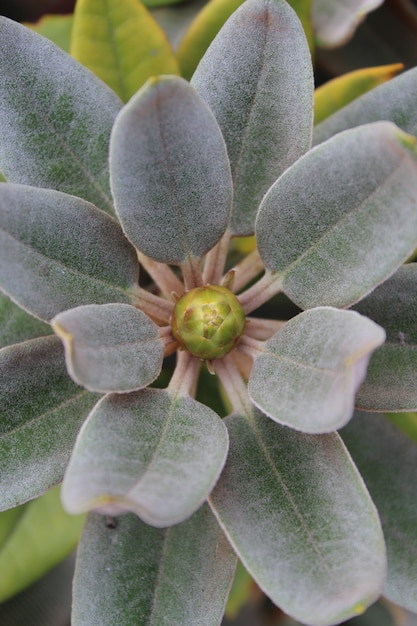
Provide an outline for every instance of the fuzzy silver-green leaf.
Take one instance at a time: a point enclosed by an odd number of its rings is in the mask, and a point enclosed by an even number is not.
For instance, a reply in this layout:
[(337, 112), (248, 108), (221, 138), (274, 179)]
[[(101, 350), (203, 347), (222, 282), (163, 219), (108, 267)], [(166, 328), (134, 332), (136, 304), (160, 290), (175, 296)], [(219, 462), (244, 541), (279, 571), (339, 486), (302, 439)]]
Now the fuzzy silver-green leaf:
[(385, 344), (376, 350), (370, 361), (367, 377), (360, 389), (355, 404), (362, 409), (373, 411), (417, 411), (417, 387), (416, 383), (417, 363), (417, 327), (416, 322), (417, 300), (417, 263), (411, 263), (400, 267), (394, 275), (355, 306), (356, 310), (372, 319), (386, 330), (387, 338)]
[(233, 416), (226, 419), (230, 440), (230, 450), (225, 468), (210, 498), (214, 511), (239, 557), (258, 584), (272, 601), (295, 619), (311, 626), (331, 626), (362, 612), (380, 595), (386, 571), (385, 547), (379, 519), (374, 505), (354, 464), (337, 434), (309, 435), (279, 425), (255, 410), (253, 417)]
[(376, 122), (340, 133), (309, 152), (283, 174), (265, 196), (258, 213), (256, 228), (258, 248), (265, 265), (288, 296), (303, 309), (323, 305), (346, 307), (357, 302), (390, 276), (402, 264), (417, 245), (417, 161), (416, 140), (388, 122)]
[(137, 624), (143, 626), (219, 626), (235, 567), (236, 557), (207, 505), (203, 505), (189, 520), (168, 529), (157, 529), (145, 524), (134, 515), (129, 514), (116, 518), (107, 518), (95, 513), (89, 514), (79, 547), (74, 583), (74, 597), (72, 618), (74, 626), (84, 626), (95, 624), (102, 626), (130, 626)]
[(404, 131), (413, 135), (417, 135), (417, 111), (415, 104), (417, 97), (417, 68), (413, 68), (375, 88), (350, 103), (316, 126), (314, 130), (314, 144), (319, 144), (337, 133), (347, 129), (377, 121), (386, 120), (393, 122)]
[(232, 169), (234, 188), (234, 202), (230, 229), (235, 234), (252, 234), (258, 205), (264, 194), (281, 173), (308, 150), (311, 144), (313, 100), (313, 75), (309, 50), (302, 26), (295, 13), (284, 0), (247, 0), (227, 21), (204, 55), (191, 81), (212, 109), (218, 121), (226, 142)]
[(191, 257), (201, 257), (219, 241), (228, 226), (232, 199), (232, 181), (225, 143), (213, 114), (198, 93), (181, 77), (168, 76), (150, 79), (123, 109), (117, 119), (111, 136), (110, 159), (111, 183), (117, 213), (127, 236), (137, 248), (151, 258), (161, 262), (183, 264)]
[(66, 371), (64, 353), (60, 340), (55, 336), (34, 339), (0, 350), (0, 509), (3, 510), (17, 505), (40, 495), (48, 489), (61, 481), (79, 430), (97, 398), (72, 382)]
[(188, 396), (174, 396), (167, 390), (147, 389), (128, 394), (108, 394), (95, 408), (81, 431), (64, 480), (62, 495), (65, 508), (70, 512), (76, 513), (94, 509), (111, 515), (128, 510), (134, 512), (147, 523), (159, 527), (175, 524), (189, 517), (204, 501), (214, 485), (224, 464), (228, 447), (227, 431), (221, 419), (210, 409)]
[(141, 311), (132, 306), (123, 304), (108, 304), (106, 305), (87, 305), (62, 312), (52, 320), (52, 326), (64, 343), (68, 370), (74, 381), (92, 391), (108, 392), (113, 391), (123, 392), (136, 390), (151, 384), (161, 371), (163, 356), (163, 342), (159, 337), (158, 326)]
[(336, 47), (345, 43), (353, 34), (356, 28), (368, 13), (381, 5), (384, 0), (351, 0), (347, 2), (344, 0), (312, 0), (311, 5), (311, 15), (317, 41), (318, 45), (325, 47)]
[(0, 184), (0, 287), (19, 305), (41, 319), (48, 321), (59, 312), (82, 304), (131, 301), (130, 290), (134, 290), (138, 279), (138, 265), (135, 251), (124, 236), (119, 224), (111, 217), (91, 204), (79, 198), (61, 192), (20, 185)]
[(90, 72), (47, 39), (11, 20), (0, 17), (0, 39), (2, 43), (0, 50), (0, 168), (9, 182), (25, 184), (55, 189), (79, 196), (92, 202), (110, 214), (114, 214), (109, 187), (108, 160), (108, 148), (111, 129), (115, 118), (122, 105), (116, 94)]
[(343, 311), (327, 307), (319, 307), (304, 312), (294, 317), (265, 344), (263, 351), (255, 360), (249, 380), (248, 390), (252, 400), (263, 412), (278, 422), (307, 433), (319, 433), (335, 431), (347, 422), (353, 414), (355, 394), (366, 374), (367, 365), (372, 352), (385, 341), (385, 333), (382, 328), (367, 318), (352, 311)]
[(417, 575), (417, 553), (416, 549), (417, 533), (416, 519), (417, 515), (417, 499), (415, 487), (417, 480), (417, 449), (415, 443), (382, 415), (358, 412), (341, 434), (368, 487), (373, 500), (378, 508), (387, 548), (388, 571), (383, 593), (391, 601), (415, 613), (417, 612), (417, 592), (415, 582)]

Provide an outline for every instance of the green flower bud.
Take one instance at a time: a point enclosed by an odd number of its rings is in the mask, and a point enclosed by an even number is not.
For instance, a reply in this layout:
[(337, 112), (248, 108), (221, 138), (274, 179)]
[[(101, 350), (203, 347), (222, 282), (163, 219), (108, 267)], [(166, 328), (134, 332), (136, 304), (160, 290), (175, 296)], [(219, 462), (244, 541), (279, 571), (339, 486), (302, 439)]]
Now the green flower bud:
[(228, 353), (237, 345), (244, 330), (245, 324), (245, 315), (238, 299), (230, 290), (224, 287), (210, 286), (194, 288), (183, 295), (177, 302), (174, 309), (172, 319), (172, 333), (181, 346), (192, 354), (202, 359), (211, 360), (224, 357)]

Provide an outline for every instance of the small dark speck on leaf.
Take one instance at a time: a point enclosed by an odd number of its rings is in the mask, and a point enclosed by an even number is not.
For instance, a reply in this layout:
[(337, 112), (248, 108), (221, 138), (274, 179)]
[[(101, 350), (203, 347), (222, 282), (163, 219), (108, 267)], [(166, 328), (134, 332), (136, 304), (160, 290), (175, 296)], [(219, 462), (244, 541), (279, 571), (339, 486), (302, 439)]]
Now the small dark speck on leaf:
[(117, 519), (110, 516), (105, 516), (105, 523), (107, 528), (112, 529), (116, 529), (117, 527)]

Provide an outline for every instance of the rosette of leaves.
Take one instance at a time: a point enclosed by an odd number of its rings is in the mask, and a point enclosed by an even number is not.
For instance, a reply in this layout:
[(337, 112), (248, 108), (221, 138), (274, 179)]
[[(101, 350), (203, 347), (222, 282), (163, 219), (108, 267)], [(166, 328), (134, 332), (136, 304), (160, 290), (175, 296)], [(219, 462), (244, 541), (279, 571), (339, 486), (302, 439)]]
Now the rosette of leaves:
[[(4, 18), (0, 23), (0, 167), (8, 182), (0, 185), (0, 278), (2, 315), (0, 465), (2, 510), (30, 500), (63, 480), (62, 499), (68, 512), (89, 512), (79, 547), (74, 586), (73, 624), (219, 624), (238, 556), (265, 593), (288, 614), (310, 625), (333, 625), (363, 611), (382, 593), (412, 610), (417, 608), (413, 551), (401, 548), (415, 541), (416, 498), (407, 487), (415, 480), (414, 444), (397, 432), (391, 435), (383, 417), (349, 422), (347, 439), (378, 506), (382, 520), (358, 470), (336, 430), (351, 420), (358, 388), (361, 407), (378, 412), (417, 409), (415, 388), (414, 264), (401, 267), (417, 246), (417, 140), (388, 119), (346, 130), (311, 149), (313, 97), (312, 69), (307, 42), (295, 12), (282, 0), (247, 0), (226, 23), (201, 61), (190, 84), (175, 75), (152, 78), (124, 107), (118, 97), (88, 70), (42, 37)], [(209, 353), (208, 365), (226, 395), (232, 413), (223, 420), (196, 397), (198, 377)], [(258, 318), (251, 314), (281, 291), (302, 310), (289, 320)], [(256, 232), (257, 249), (228, 272), (227, 254), (232, 238)], [(153, 387), (166, 358), (177, 352), (176, 366), (165, 389)], [(383, 498), (388, 478), (379, 468), (395, 457), (395, 482)], [(355, 442), (373, 444), (383, 440), (383, 455), (376, 444), (370, 463)], [(139, 280), (139, 264), (149, 280)]]

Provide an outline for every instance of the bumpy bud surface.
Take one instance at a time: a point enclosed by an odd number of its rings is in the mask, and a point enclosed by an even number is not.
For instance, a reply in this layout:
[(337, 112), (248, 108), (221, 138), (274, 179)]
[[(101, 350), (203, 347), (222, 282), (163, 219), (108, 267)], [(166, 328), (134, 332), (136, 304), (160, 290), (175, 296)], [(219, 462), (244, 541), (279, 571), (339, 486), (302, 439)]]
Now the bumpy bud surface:
[(237, 345), (245, 327), (245, 316), (239, 301), (235, 295), (228, 289), (223, 286), (210, 286), (195, 288), (184, 294), (177, 302), (174, 309), (172, 320), (172, 333), (182, 347), (201, 359), (212, 360), (223, 357)]

